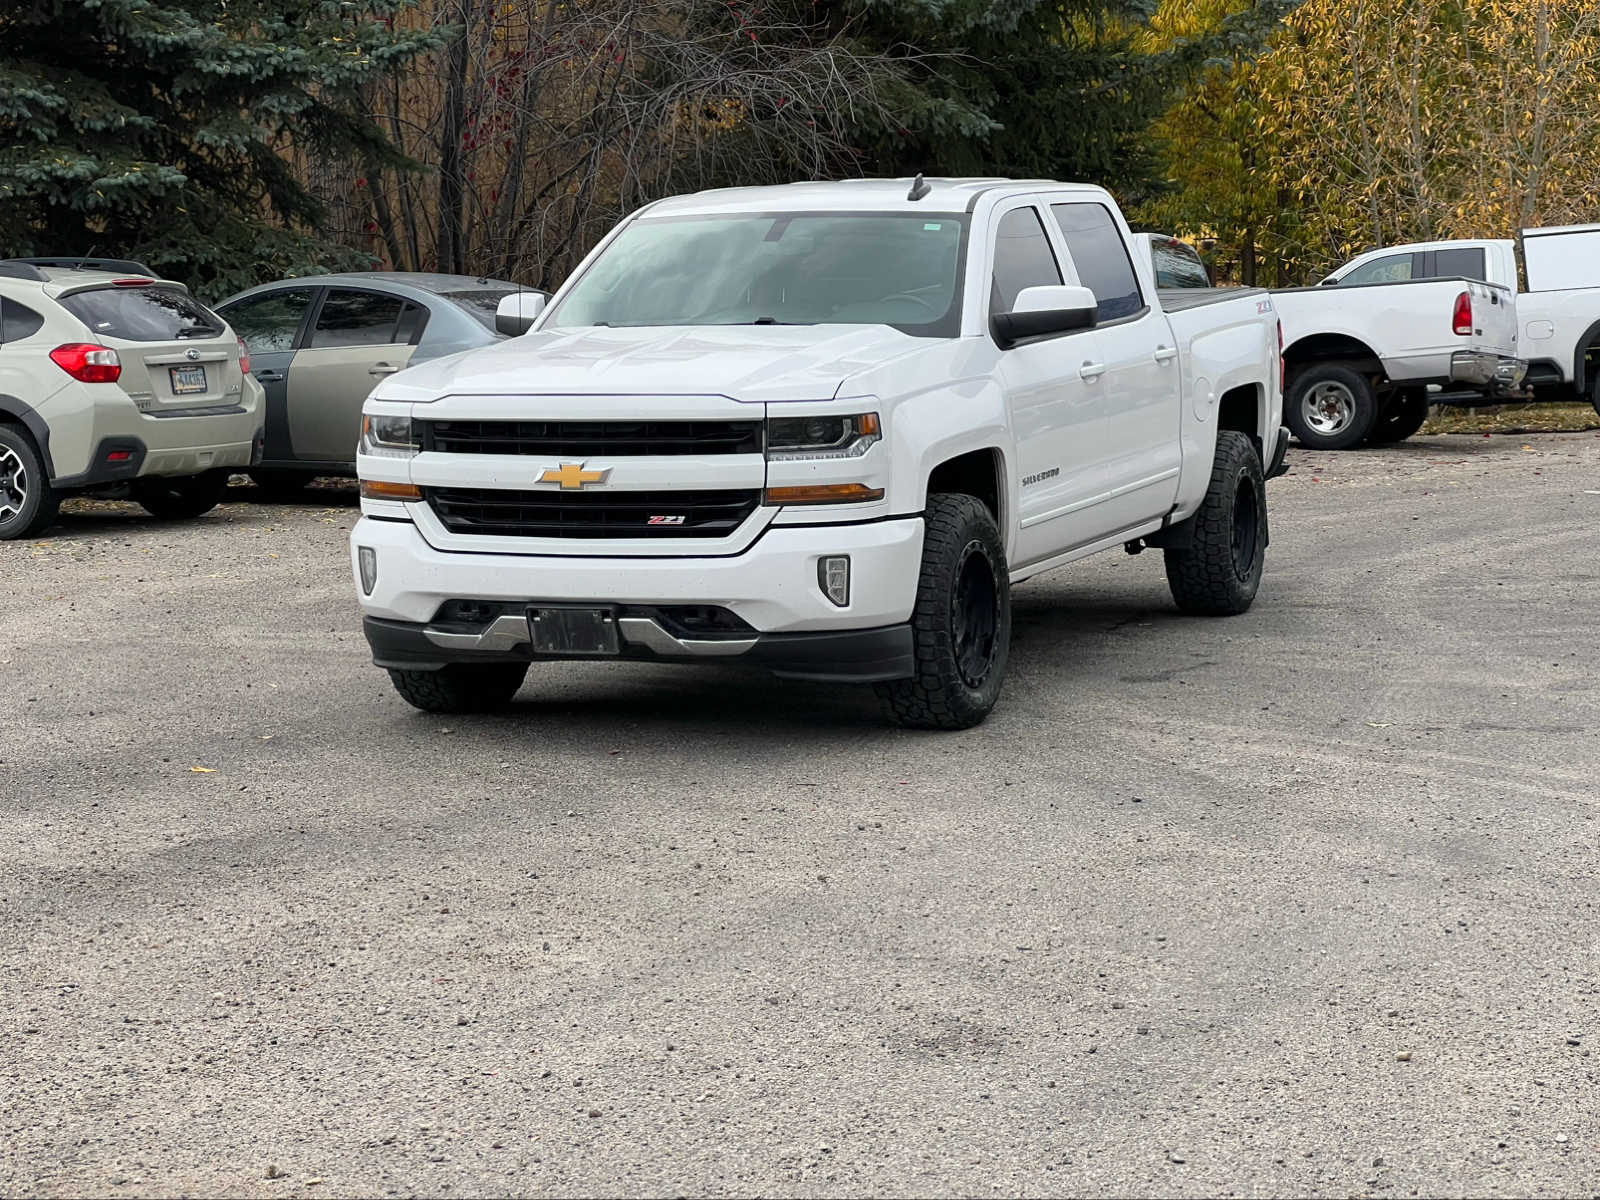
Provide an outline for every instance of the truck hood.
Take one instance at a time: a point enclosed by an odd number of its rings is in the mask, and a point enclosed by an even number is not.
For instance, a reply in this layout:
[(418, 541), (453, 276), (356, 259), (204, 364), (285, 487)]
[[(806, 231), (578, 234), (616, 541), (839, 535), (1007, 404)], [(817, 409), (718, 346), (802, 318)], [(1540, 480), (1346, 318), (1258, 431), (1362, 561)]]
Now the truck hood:
[(847, 377), (900, 356), (919, 346), (921, 340), (882, 325), (819, 325), (815, 326), (738, 326), (591, 328), (537, 332), (414, 366), (387, 379), (374, 394), (375, 399), (424, 403), (452, 395), (720, 395), (748, 403), (831, 400)]

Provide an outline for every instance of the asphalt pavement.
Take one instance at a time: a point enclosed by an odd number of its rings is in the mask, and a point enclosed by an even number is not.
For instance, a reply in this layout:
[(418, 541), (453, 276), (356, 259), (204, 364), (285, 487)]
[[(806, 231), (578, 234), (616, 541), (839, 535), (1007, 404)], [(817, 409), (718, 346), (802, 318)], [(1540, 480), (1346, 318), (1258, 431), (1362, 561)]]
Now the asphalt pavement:
[(1010, 679), (996, 714), (966, 734), (905, 733), (882, 724), (869, 693), (659, 665), (564, 664), (535, 669), (510, 715), (446, 719), (415, 714), (368, 661), (346, 561), (354, 492), (336, 484), (295, 505), (255, 504), (247, 487), (200, 521), (161, 525), (130, 505), (72, 503), (50, 538), (0, 548), (0, 1194), (322, 1196), (561, 1194), (1580, 1195), (1600, 1190), (1600, 880), (1597, 875), (1600, 434), (1428, 438), (1340, 456), (1291, 452), (1292, 474), (1269, 485), (1272, 540), (1258, 603), (1237, 619), (1187, 619), (1171, 607), (1158, 555), (1107, 554), (1019, 587)]

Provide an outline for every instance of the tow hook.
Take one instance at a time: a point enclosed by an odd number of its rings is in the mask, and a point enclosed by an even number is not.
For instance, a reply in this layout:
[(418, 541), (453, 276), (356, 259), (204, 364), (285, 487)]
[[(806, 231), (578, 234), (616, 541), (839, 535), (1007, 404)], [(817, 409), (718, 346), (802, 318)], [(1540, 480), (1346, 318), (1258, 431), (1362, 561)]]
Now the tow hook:
[(1127, 541), (1124, 545), (1124, 549), (1127, 554), (1131, 556), (1139, 555), (1146, 548), (1144, 540), (1141, 537)]

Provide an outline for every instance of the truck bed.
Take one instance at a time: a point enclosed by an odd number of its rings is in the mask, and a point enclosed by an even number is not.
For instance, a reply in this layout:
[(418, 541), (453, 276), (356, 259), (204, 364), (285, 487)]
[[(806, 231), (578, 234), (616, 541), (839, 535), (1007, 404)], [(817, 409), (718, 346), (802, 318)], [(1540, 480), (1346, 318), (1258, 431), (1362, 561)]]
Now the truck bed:
[(1252, 293), (1266, 294), (1266, 289), (1255, 287), (1220, 287), (1211, 289), (1187, 288), (1157, 289), (1163, 311), (1170, 313), (1188, 310), (1237, 298)]

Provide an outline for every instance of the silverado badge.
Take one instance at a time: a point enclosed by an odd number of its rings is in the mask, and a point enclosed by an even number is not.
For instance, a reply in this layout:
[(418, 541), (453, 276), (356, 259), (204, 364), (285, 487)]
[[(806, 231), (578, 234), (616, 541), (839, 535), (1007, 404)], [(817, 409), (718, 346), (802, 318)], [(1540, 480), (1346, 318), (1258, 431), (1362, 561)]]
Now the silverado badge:
[(580, 489), (591, 483), (604, 483), (611, 472), (610, 468), (595, 470), (585, 470), (584, 463), (563, 463), (557, 468), (546, 469), (539, 478), (539, 482), (559, 484), (563, 490), (571, 490)]

